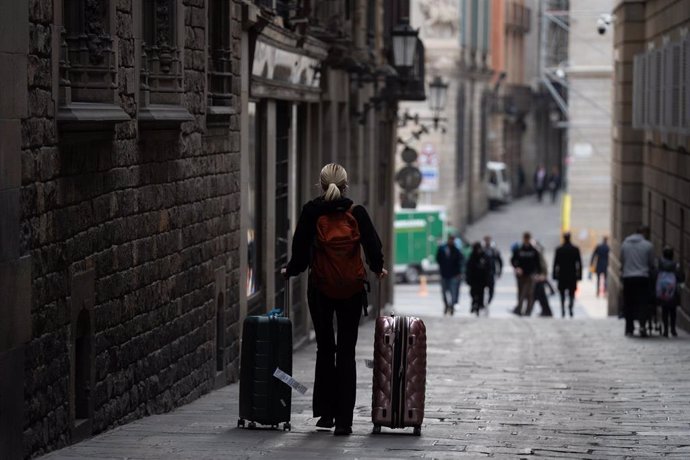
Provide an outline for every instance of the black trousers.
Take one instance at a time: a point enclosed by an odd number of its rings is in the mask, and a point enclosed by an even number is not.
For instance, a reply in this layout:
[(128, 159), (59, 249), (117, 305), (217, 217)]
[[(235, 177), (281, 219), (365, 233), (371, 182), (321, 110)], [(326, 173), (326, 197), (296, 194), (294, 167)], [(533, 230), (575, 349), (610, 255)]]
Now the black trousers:
[(625, 319), (626, 321), (625, 332), (632, 335), (634, 331), (634, 321), (638, 320), (640, 324), (640, 330), (643, 331), (645, 323), (648, 317), (647, 312), (650, 301), (650, 281), (648, 277), (628, 277), (623, 279), (623, 292)]
[(668, 335), (669, 329), (669, 319), (670, 321), (670, 329), (674, 334), (676, 330), (676, 303), (671, 303), (667, 304), (662, 304), (662, 318), (664, 330), (664, 335)]
[[(362, 294), (358, 294), (350, 299), (340, 300), (329, 299), (314, 287), (310, 285), (308, 295), (309, 308), (316, 336), (317, 350), (313, 399), (313, 413), (315, 417), (335, 417), (336, 426), (352, 426), (356, 397), (356, 374), (355, 351), (358, 335), (358, 328), (362, 310)], [(337, 332), (334, 328), (333, 316), (337, 318)]]
[(566, 317), (566, 311), (565, 307), (566, 301), (566, 291), (568, 291), (568, 308), (571, 318), (573, 315), (574, 299), (575, 297), (576, 287), (570, 286), (563, 288), (559, 286), (560, 300), (561, 303), (562, 317)]

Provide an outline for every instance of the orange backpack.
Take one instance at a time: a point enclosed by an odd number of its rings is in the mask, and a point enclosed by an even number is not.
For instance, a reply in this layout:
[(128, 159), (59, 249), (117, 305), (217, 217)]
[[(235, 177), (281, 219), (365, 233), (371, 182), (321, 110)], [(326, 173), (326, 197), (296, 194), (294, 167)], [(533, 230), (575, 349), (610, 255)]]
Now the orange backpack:
[(360, 234), (357, 221), (353, 215), (351, 208), (346, 211), (339, 211), (320, 216), (317, 221), (316, 236), (316, 245), (311, 264), (311, 276), (319, 290), (328, 297), (334, 299), (348, 299), (364, 290), (366, 275), (360, 249)]

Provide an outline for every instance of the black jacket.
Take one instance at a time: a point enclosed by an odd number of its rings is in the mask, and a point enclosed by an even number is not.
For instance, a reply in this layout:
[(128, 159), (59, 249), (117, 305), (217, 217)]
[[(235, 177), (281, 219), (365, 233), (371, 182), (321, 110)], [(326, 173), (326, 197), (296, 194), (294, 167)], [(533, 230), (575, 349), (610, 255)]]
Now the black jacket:
[(488, 286), (493, 275), (491, 268), (493, 262), (491, 257), (483, 251), (477, 252), (473, 251), (469, 257), (466, 268), (466, 278), (467, 282), (470, 286), (480, 288)]
[[(464, 268), (465, 260), (464, 256), (460, 250), (454, 245), (450, 246), (446, 243), (439, 246), (436, 255), (436, 260), (439, 265), (439, 270), (442, 278), (451, 278), (456, 277), (462, 274)], [(446, 248), (449, 248), (448, 254), (446, 254)]]
[(528, 245), (523, 244), (516, 249), (513, 253), (513, 257), (511, 259), (511, 264), (516, 268), (520, 268), (525, 276), (533, 275), (539, 273), (540, 269), (540, 259), (538, 250), (530, 244)]
[(578, 248), (570, 243), (566, 243), (556, 249), (552, 274), (553, 274), (553, 279), (558, 281), (559, 289), (566, 288), (575, 287), (578, 281), (582, 279), (582, 262), (580, 252)]
[[(296, 228), (292, 243), (292, 256), (286, 267), (287, 276), (295, 276), (307, 269), (310, 265), (316, 234), (316, 224), (319, 217), (326, 214), (338, 211), (342, 212), (352, 207), (353, 201), (347, 198), (331, 201), (325, 201), (321, 196), (304, 205)], [(360, 242), (364, 250), (366, 261), (372, 271), (377, 274), (382, 272), (384, 261), (381, 241), (365, 208), (358, 205), (352, 208), (352, 213), (358, 223), (360, 234)]]

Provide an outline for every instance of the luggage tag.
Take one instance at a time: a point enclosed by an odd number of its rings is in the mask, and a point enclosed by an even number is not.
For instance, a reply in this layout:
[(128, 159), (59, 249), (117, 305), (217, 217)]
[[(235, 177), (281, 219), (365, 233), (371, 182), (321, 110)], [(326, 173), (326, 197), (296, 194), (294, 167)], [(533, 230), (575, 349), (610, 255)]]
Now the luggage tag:
[(292, 377), (283, 371), (278, 368), (274, 371), (273, 376), (289, 386), (296, 391), (303, 395), (308, 391), (307, 387), (302, 384), (298, 382)]

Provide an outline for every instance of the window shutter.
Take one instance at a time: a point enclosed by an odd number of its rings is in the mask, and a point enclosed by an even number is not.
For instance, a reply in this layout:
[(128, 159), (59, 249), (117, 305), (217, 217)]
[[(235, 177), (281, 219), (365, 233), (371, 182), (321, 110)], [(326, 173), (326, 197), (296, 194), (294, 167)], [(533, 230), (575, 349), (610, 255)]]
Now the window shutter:
[(643, 114), (644, 116), (644, 82), (645, 70), (644, 66), (645, 60), (645, 55), (641, 53), (635, 56), (633, 64), (633, 68), (632, 119), (633, 128), (638, 129), (642, 129), (644, 124)]
[(672, 127), (672, 113), (673, 101), (671, 101), (673, 89), (673, 70), (672, 49), (672, 45), (666, 44), (662, 50), (663, 76), (663, 86), (661, 90), (662, 97), (661, 116), (662, 131), (669, 131)]
[(658, 92), (659, 78), (661, 66), (659, 65), (658, 54), (657, 50), (653, 50), (649, 52), (649, 57), (651, 64), (649, 67), (650, 74), (649, 83), (649, 103), (648, 124), (648, 128), (653, 130), (658, 127)]
[(680, 93), (680, 126), (686, 136), (690, 136), (690, 35), (683, 40), (683, 48), (681, 51), (681, 69), (680, 82), (681, 88)]
[(644, 103), (642, 104), (644, 108), (644, 112), (642, 115), (642, 126), (646, 129), (651, 129), (652, 125), (652, 73), (654, 62), (650, 53), (644, 53), (643, 57), (644, 63), (644, 85), (642, 88)]
[(671, 88), (669, 92), (670, 116), (670, 127), (672, 131), (677, 132), (681, 129), (680, 121), (681, 99), (681, 62), (682, 44), (679, 42), (674, 42), (671, 46)]

